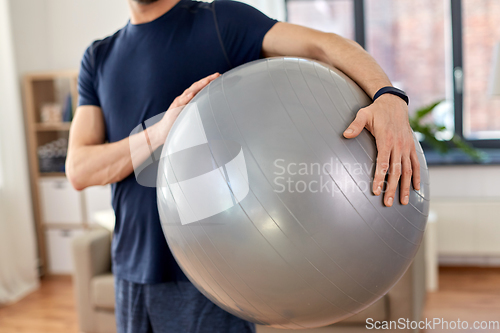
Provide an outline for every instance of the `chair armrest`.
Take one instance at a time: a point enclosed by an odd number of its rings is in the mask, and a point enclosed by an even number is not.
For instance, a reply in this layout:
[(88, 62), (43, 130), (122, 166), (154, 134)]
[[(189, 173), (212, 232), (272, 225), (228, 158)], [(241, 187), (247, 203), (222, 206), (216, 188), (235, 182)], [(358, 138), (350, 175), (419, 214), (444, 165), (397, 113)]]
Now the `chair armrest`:
[(389, 302), (389, 316), (388, 320), (392, 321), (396, 321), (401, 318), (412, 320), (421, 320), (426, 294), (425, 265), (425, 242), (425, 237), (415, 257), (413, 262), (403, 276), (393, 288), (388, 292)]
[(90, 278), (94, 276), (111, 272), (111, 236), (109, 231), (105, 229), (96, 229), (90, 231), (79, 237), (75, 238), (72, 244), (73, 256), (75, 267), (74, 271), (78, 277), (86, 275)]
[(89, 332), (95, 331), (94, 324), (95, 326), (94, 311), (91, 301), (91, 293), (90, 289), (91, 281), (94, 276), (110, 273), (111, 269), (111, 236), (109, 231), (104, 229), (97, 229), (88, 232), (81, 236), (74, 239), (72, 244), (73, 260), (74, 264), (73, 277), (79, 321), (80, 331)]

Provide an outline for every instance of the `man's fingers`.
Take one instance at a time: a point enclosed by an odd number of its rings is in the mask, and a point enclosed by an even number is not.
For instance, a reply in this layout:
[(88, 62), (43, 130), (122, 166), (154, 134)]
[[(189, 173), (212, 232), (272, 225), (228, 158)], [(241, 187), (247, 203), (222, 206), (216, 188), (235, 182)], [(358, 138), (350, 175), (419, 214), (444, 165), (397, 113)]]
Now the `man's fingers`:
[(176, 98), (171, 105), (170, 104), (169, 110), (180, 108), (184, 106), (189, 103), (189, 102), (194, 96), (194, 94), (190, 92), (184, 92), (184, 93)]
[(378, 149), (378, 154), (376, 164), (376, 169), (373, 184), (373, 193), (378, 196), (382, 193), (385, 178), (388, 171), (389, 165), (390, 154), (390, 150), (386, 148), (384, 144), (378, 144), (379, 148)]
[(177, 97), (174, 101), (170, 107), (170, 109), (179, 107), (184, 106), (190, 102), (195, 95), (211, 82), (221, 75), (219, 73), (215, 73), (198, 81), (193, 84), (187, 89), (183, 93), (183, 94)]
[(189, 92), (186, 94), (184, 94), (180, 96), (178, 103), (179, 105), (177, 106), (183, 106), (189, 103), (192, 98), (194, 97), (194, 93), (193, 92)]
[(221, 75), (219, 73), (215, 73), (198, 81), (191, 85), (185, 92), (186, 93), (191, 93), (196, 94), (200, 91), (212, 81)]
[(410, 187), (412, 175), (412, 170), (411, 161), (409, 156), (403, 156), (402, 159), (402, 172), (401, 176), (400, 195), (400, 201), (403, 205), (407, 205), (409, 201)]
[(343, 134), (345, 138), (354, 138), (359, 135), (364, 128), (367, 122), (367, 115), (365, 109), (362, 109), (358, 111), (358, 112), (355, 119), (344, 132)]
[(391, 155), (390, 169), (388, 178), (388, 182), (385, 193), (384, 198), (384, 203), (387, 207), (391, 207), (393, 205), (395, 193), (398, 185), (401, 174), (401, 152), (393, 151)]
[(415, 190), (419, 191), (420, 189), (420, 180), (421, 182), (420, 173), (420, 164), (417, 153), (414, 148), (410, 154), (410, 158), (412, 166), (413, 174), (412, 176), (413, 180), (413, 186)]

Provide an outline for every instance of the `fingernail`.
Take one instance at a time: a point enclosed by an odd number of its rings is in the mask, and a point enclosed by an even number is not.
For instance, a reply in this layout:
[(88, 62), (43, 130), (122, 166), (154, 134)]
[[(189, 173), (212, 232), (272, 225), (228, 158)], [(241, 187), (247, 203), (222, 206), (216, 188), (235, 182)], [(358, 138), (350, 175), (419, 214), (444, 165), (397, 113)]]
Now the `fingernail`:
[(376, 195), (379, 195), (381, 192), (381, 186), (378, 186), (375, 192)]
[(409, 200), (409, 196), (407, 195), (406, 195), (403, 200), (403, 202), (405, 205), (408, 204)]
[(352, 134), (354, 132), (352, 128), (351, 130), (350, 128), (346, 130), (345, 133), (346, 134)]
[(419, 191), (420, 189), (420, 183), (418, 183), (416, 187), (416, 190)]
[(387, 201), (387, 206), (391, 207), (393, 204), (393, 199), (391, 196)]

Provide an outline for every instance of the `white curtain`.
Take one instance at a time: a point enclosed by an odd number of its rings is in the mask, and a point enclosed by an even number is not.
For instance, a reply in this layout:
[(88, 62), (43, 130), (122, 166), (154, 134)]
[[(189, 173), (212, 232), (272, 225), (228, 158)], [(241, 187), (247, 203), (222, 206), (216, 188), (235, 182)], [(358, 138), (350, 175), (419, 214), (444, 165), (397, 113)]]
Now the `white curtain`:
[(238, 1), (246, 3), (258, 9), (270, 17), (276, 19), (280, 21), (285, 21), (286, 15), (285, 4), (285, 0), (238, 0)]
[(38, 287), (38, 281), (36, 255), (36, 246), (29, 183), (27, 157), (23, 121), (23, 115), (20, 100), (19, 84), (17, 79), (11, 31), (8, 0), (0, 0), (0, 304), (6, 304), (17, 300)]

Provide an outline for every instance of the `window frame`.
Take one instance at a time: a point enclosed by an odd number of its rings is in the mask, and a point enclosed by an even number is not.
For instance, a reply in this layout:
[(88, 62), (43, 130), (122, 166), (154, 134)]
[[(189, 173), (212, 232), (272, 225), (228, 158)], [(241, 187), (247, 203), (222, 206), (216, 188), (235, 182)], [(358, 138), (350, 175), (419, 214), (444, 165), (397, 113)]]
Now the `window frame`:
[[(464, 98), (463, 93), (463, 82), (467, 79), (463, 77), (463, 33), (462, 10), (462, 0), (449, 0), (451, 13), (452, 63), (452, 74), (454, 106), (455, 134), (459, 136), (475, 148), (486, 149), (500, 149), (500, 139), (484, 139), (472, 140), (464, 137), (464, 117), (463, 102)], [(364, 48), (366, 47), (366, 30), (365, 7), (364, 0), (351, 0), (353, 3), (355, 41)], [(313, 1), (311, 0), (285, 0), (285, 6), (287, 21), (288, 19), (288, 3), (295, 1)]]
[(452, 54), (453, 52), (453, 77), (454, 103), (455, 129), (455, 133), (464, 139), (468, 143), (474, 147), (479, 148), (500, 148), (500, 139), (485, 139), (471, 140), (466, 138), (463, 131), (464, 125), (463, 121), (464, 119), (464, 102), (464, 96), (463, 92), (464, 82), (466, 79), (463, 75), (463, 30), (462, 7), (462, 0), (450, 0), (451, 12)]

